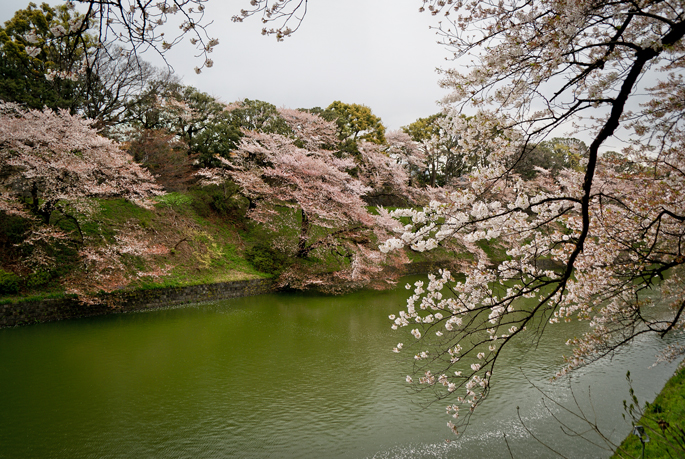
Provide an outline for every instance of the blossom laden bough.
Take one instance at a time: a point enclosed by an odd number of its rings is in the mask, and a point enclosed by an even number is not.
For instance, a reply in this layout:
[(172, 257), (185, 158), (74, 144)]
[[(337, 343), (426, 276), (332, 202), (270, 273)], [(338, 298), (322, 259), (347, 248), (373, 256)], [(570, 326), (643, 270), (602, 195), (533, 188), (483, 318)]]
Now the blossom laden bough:
[[(448, 408), (451, 429), (457, 433), (489, 392), (491, 378), (502, 350), (524, 334), (535, 341), (555, 323), (575, 319), (588, 321), (590, 329), (584, 336), (568, 341), (574, 350), (559, 375), (609, 354), (641, 334), (654, 333), (663, 336), (682, 332), (685, 327), (684, 250), (685, 230), (685, 136), (681, 103), (685, 21), (683, 2), (527, 1), (442, 2), (425, 0), (432, 14), (449, 13), (438, 31), (458, 55), (471, 54), (475, 63), (464, 71), (445, 71), (442, 84), (453, 91), (445, 100), (445, 130), (452, 131), (461, 151), (480, 159), (466, 177), (468, 185), (450, 194), (446, 202), (434, 201), (422, 210), (408, 209), (393, 211), (392, 216), (411, 220), (380, 248), (386, 252), (407, 246), (418, 251), (429, 250), (451, 240), (466, 245), (495, 240), (506, 249), (507, 259), (496, 265), (481, 255), (458, 277), (445, 270), (429, 277), (428, 284), (416, 283), (405, 309), (393, 318), (392, 328), (411, 327), (416, 342), (405, 350), (415, 355), (416, 387), (442, 385), (438, 398), (457, 398)], [(573, 120), (594, 138), (582, 156), (554, 175), (544, 171), (525, 181), (515, 172), (529, 151), (559, 130), (567, 128)], [(619, 155), (601, 155), (608, 140), (621, 134), (629, 135), (632, 143)], [(476, 107), (477, 113), (466, 121), (460, 111)], [(629, 113), (626, 107), (647, 100), (640, 108)], [(657, 79), (667, 75), (650, 88), (640, 82)], [(655, 306), (658, 299), (667, 303), (667, 310)]]
[[(214, 21), (207, 19), (207, 5), (210, 0), (163, 0), (152, 2), (142, 2), (131, 0), (67, 0), (66, 7), (71, 10), (77, 9), (83, 14), (66, 24), (55, 25), (50, 30), (56, 39), (71, 37), (73, 49), (81, 48), (85, 52), (92, 46), (87, 37), (88, 29), (95, 30), (96, 55), (100, 53), (108, 54), (111, 47), (116, 46), (128, 56), (136, 58), (142, 53), (152, 49), (166, 60), (166, 54), (186, 38), (195, 50), (195, 57), (201, 59), (201, 64), (194, 69), (197, 74), (214, 65), (214, 60), (209, 56), (219, 44), (219, 40), (209, 35), (208, 29)], [(277, 22), (276, 27), (262, 30), (265, 35), (274, 34), (279, 41), (295, 32), (306, 14), (307, 1), (277, 0), (250, 0), (248, 9), (243, 9), (232, 18), (233, 22), (242, 22), (245, 18), (255, 15), (262, 16), (262, 23)], [(34, 35), (29, 34), (27, 38), (32, 45)]]

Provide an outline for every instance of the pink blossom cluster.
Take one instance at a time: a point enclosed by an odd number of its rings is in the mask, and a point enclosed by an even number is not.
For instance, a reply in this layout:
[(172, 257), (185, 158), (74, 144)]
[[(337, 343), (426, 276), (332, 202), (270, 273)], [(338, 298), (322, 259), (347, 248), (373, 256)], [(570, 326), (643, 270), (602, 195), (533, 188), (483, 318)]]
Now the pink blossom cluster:
[[(424, 0), (424, 7), (433, 14), (445, 14), (438, 32), (458, 56), (469, 54), (473, 65), (443, 72), (442, 85), (452, 91), (446, 99), (442, 129), (453, 135), (460, 150), (476, 164), (465, 180), (467, 185), (422, 209), (401, 209), (390, 214), (406, 222), (380, 249), (387, 252), (404, 247), (423, 252), (450, 241), (466, 248), (485, 243), (506, 250), (506, 259), (496, 264), (480, 251), (458, 276), (443, 271), (426, 284), (415, 284), (405, 310), (393, 317), (392, 328), (410, 327), (415, 343), (394, 349), (412, 354), (419, 379), (407, 378), (412, 385), (446, 383), (438, 398), (457, 394), (457, 403), (448, 405), (448, 414), (456, 415), (461, 404), (473, 410), (490, 391), (489, 381), (501, 350), (523, 332), (536, 339), (560, 321), (587, 320), (588, 332), (567, 342), (573, 349), (559, 375), (603, 357), (641, 334), (680, 335), (685, 328), (685, 157), (683, 95), (685, 7), (681, 1), (645, 2), (617, 1), (483, 1), (477, 2)], [(527, 181), (513, 173), (516, 167), (546, 136), (575, 129), (592, 138), (587, 150), (573, 152), (580, 157), (576, 167), (552, 174), (538, 166), (536, 178)], [(608, 142), (625, 140), (621, 153), (606, 152)], [(448, 423), (454, 432), (466, 419)], [(669, 358), (673, 358), (683, 347), (669, 348)], [(460, 116), (466, 109), (472, 116)]]

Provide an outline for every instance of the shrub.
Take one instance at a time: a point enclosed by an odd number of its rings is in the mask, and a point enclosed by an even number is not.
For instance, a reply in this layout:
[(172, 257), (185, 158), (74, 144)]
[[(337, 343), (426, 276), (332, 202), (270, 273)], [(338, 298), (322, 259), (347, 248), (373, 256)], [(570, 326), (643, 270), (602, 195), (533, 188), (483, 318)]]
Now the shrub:
[(202, 217), (207, 218), (211, 214), (215, 214), (225, 218), (242, 219), (242, 215), (245, 212), (242, 198), (237, 195), (238, 187), (232, 183), (227, 183), (222, 186), (212, 185), (194, 189), (192, 195), (193, 196), (192, 205), (193, 209)]
[(276, 275), (281, 273), (286, 268), (288, 257), (283, 253), (263, 244), (259, 244), (247, 250), (245, 254), (246, 259), (259, 271), (265, 273)]
[(55, 273), (45, 270), (39, 270), (30, 274), (26, 281), (26, 287), (29, 289), (33, 289), (38, 288), (44, 286), (50, 282), (53, 278)]
[(13, 294), (18, 292), (19, 288), (19, 284), (20, 278), (16, 274), (9, 272), (0, 269), (0, 294)]

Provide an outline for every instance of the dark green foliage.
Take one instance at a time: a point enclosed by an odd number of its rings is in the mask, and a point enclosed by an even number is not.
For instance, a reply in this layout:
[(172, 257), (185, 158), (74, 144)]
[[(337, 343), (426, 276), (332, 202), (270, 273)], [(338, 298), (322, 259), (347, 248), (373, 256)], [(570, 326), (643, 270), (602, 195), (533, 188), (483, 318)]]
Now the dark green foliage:
[(259, 244), (245, 251), (245, 257), (258, 271), (275, 275), (279, 274), (287, 267), (288, 257), (284, 254), (264, 244)]
[(55, 273), (53, 271), (43, 270), (38, 270), (28, 275), (25, 281), (26, 288), (30, 290), (42, 287), (50, 283), (51, 280), (55, 277)]
[(526, 147), (522, 155), (515, 159), (513, 166), (513, 171), (517, 173), (526, 180), (530, 180), (538, 175), (538, 171), (535, 170), (535, 166), (548, 170), (553, 175), (555, 175), (564, 168), (579, 170), (581, 161), (587, 152), (587, 146), (580, 140), (573, 138), (554, 138), (550, 140)]
[[(16, 293), (20, 290), (42, 288), (49, 285), (56, 277), (68, 273), (74, 266), (78, 257), (78, 249), (76, 240), (80, 238), (72, 220), (63, 217), (62, 213), (56, 213), (52, 219), (55, 226), (71, 235), (73, 241), (65, 240), (55, 241), (50, 244), (42, 244), (38, 246), (24, 243), (26, 239), (31, 233), (31, 221), (19, 217), (0, 214), (0, 261), (7, 267), (12, 267), (17, 273), (13, 273), (0, 268), (0, 294), (11, 294)], [(34, 250), (39, 250), (45, 257), (54, 260), (54, 268), (36, 267), (22, 263), (22, 259), (30, 258)]]
[(349, 155), (355, 157), (359, 157), (360, 153), (357, 142), (353, 138), (349, 138), (341, 141), (338, 145), (336, 149), (342, 157)]
[(212, 197), (210, 193), (205, 192), (205, 188), (210, 188), (206, 187), (202, 189), (194, 189), (189, 192), (192, 196), (191, 207), (194, 213), (200, 217), (205, 219), (210, 217), (214, 212), (213, 202), (214, 198)]
[(233, 182), (228, 182), (220, 186), (216, 185), (212, 185), (200, 188), (196, 188), (192, 190), (192, 208), (201, 217), (206, 218), (213, 214), (215, 214), (223, 218), (229, 218), (237, 221), (241, 220), (245, 212), (246, 200), (237, 194), (238, 188)]
[[(187, 107), (180, 107), (176, 109), (187, 113), (180, 113), (187, 116), (175, 116), (169, 120), (172, 127), (171, 131), (180, 136), (187, 141), (193, 152), (194, 138), (207, 128), (213, 124), (223, 111), (224, 106), (209, 94), (202, 92), (191, 86), (182, 86), (177, 88), (174, 84), (171, 94), (166, 97), (172, 98), (179, 102), (186, 104)], [(188, 110), (190, 110), (191, 117), (187, 118)]]
[(246, 99), (227, 110), (217, 114), (193, 140), (190, 144), (191, 151), (198, 155), (197, 164), (202, 167), (215, 167), (219, 165), (219, 161), (214, 157), (218, 155), (226, 159), (231, 159), (231, 152), (235, 150), (243, 136), (243, 130), (254, 131), (290, 136), (294, 135), (291, 129), (273, 104), (257, 100)]
[(314, 108), (306, 109), (302, 108), (298, 109), (299, 111), (306, 112), (320, 116), (323, 119), (327, 121), (336, 121), (338, 117), (338, 113), (334, 110), (329, 107), (325, 109), (318, 107), (312, 107)]
[(218, 155), (226, 159), (230, 159), (230, 153), (236, 149), (242, 137), (242, 133), (239, 127), (232, 124), (230, 118), (224, 114), (222, 114), (195, 137), (190, 147), (197, 156), (197, 164), (201, 167), (216, 167), (221, 164), (215, 157)]
[(0, 268), (0, 294), (14, 294), (18, 292), (19, 288), (19, 284), (20, 278), (13, 273), (5, 271)]
[(236, 149), (243, 136), (243, 130), (263, 132), (288, 136), (294, 136), (291, 129), (273, 104), (258, 100), (245, 99), (226, 110), (218, 113), (194, 139), (190, 144), (190, 150), (198, 155), (198, 165), (202, 167), (215, 167), (219, 165), (216, 155), (230, 160), (232, 150)]
[(385, 128), (380, 118), (374, 115), (369, 107), (358, 104), (347, 104), (336, 100), (326, 108), (316, 107), (309, 109), (297, 109), (301, 111), (317, 115), (327, 121), (335, 122), (337, 127), (337, 134), (340, 141), (335, 145), (325, 145), (324, 149), (337, 151), (339, 156), (351, 156), (359, 158), (360, 152), (357, 143), (363, 140), (379, 144), (385, 143)]
[(527, 147), (519, 157), (513, 159), (512, 167), (513, 171), (517, 173), (525, 180), (529, 180), (534, 178), (539, 174), (534, 166), (549, 170), (554, 174), (558, 173), (564, 165), (562, 157), (555, 155), (553, 151), (544, 144), (540, 144)]
[(275, 106), (263, 101), (246, 99), (227, 107), (208, 94), (173, 80), (156, 80), (149, 83), (146, 90), (129, 103), (126, 115), (127, 121), (140, 130), (131, 151), (138, 156), (141, 148), (149, 150), (158, 150), (163, 136), (152, 138), (147, 132), (154, 131), (163, 133), (168, 136), (167, 143), (172, 144), (171, 138), (175, 136), (180, 141), (175, 141), (174, 149), (179, 149), (182, 143), (187, 154), (193, 157), (199, 167), (215, 167), (219, 165), (218, 156), (229, 159), (243, 136), (243, 129), (292, 136), (292, 131)]
[(294, 134), (286, 122), (280, 115), (276, 106), (267, 102), (256, 100), (245, 99), (244, 101), (240, 102), (239, 107), (230, 109), (230, 122), (234, 127), (274, 134), (279, 134), (289, 136)]
[[(84, 92), (81, 86), (82, 82), (57, 77), (50, 81), (44, 77), (48, 70), (61, 71), (75, 71), (80, 64), (82, 52), (78, 47), (83, 44), (73, 37), (66, 37), (55, 40), (49, 28), (59, 25), (69, 29), (68, 20), (74, 17), (64, 4), (54, 8), (44, 2), (40, 7), (30, 2), (27, 8), (16, 12), (12, 19), (5, 22), (4, 27), (0, 28), (0, 100), (16, 102), (24, 104), (30, 108), (41, 109), (46, 106), (51, 109), (64, 108), (76, 112), (82, 102)], [(31, 29), (36, 32), (38, 43), (30, 43), (26, 38)], [(40, 47), (41, 51), (34, 57), (28, 54), (26, 48), (31, 46)], [(90, 39), (84, 35), (85, 40)]]
[(20, 217), (0, 213), (0, 250), (12, 250), (13, 247), (24, 239), (26, 233), (29, 229), (30, 225), (30, 221)]
[(211, 96), (190, 86), (185, 86), (170, 77), (166, 79), (150, 81), (144, 91), (128, 103), (127, 110), (125, 115), (127, 122), (143, 131), (151, 129), (161, 131), (178, 137), (193, 153), (197, 136), (207, 128), (220, 120), (225, 106)]

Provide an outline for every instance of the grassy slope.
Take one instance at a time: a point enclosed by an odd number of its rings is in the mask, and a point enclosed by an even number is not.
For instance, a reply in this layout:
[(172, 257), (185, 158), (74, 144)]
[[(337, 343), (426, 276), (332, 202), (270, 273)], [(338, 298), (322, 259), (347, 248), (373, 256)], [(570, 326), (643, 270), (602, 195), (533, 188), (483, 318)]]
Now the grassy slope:
[[(146, 209), (120, 199), (99, 200), (97, 210), (89, 219), (83, 219), (81, 226), (85, 237), (93, 246), (111, 244), (117, 235), (136, 234), (150, 245), (160, 244), (169, 249), (168, 253), (147, 258), (136, 256), (123, 256), (128, 275), (135, 280), (128, 285), (115, 285), (114, 288), (151, 288), (181, 286), (272, 277), (279, 267), (289, 267), (305, 275), (319, 276), (349, 267), (350, 259), (335, 256), (326, 251), (314, 252), (308, 260), (285, 259), (274, 252), (268, 253), (260, 252), (260, 256), (273, 257), (276, 271), (268, 270), (247, 255), (256, 246), (271, 247), (278, 238), (297, 241), (298, 214), (284, 209), (280, 228), (276, 231), (254, 224), (243, 217), (245, 210), (238, 204), (222, 201), (223, 209), (217, 208), (217, 197), (204, 189), (181, 193), (170, 193), (159, 198), (152, 209)], [(51, 297), (64, 296), (63, 278), (70, 276), (76, 279), (88, 276), (79, 263), (76, 253), (78, 246), (73, 245), (67, 250), (56, 254), (58, 268), (36, 282), (28, 280), (36, 275), (23, 271), (20, 292), (12, 295), (0, 293), (0, 302), (4, 303)], [(437, 262), (449, 260), (474, 258), (470, 253), (456, 255), (453, 250), (442, 248), (428, 253), (406, 251), (410, 262)], [(51, 223), (74, 235), (78, 234), (69, 219), (60, 219), (58, 215)], [(156, 269), (166, 270), (167, 275), (159, 277), (142, 277), (136, 274)], [(311, 238), (317, 238), (331, 231), (314, 227)], [(375, 236), (369, 231), (367, 244), (374, 247), (377, 243)]]
[(151, 242), (161, 242), (171, 250), (169, 254), (156, 257), (156, 262), (166, 266), (173, 266), (168, 275), (155, 280), (140, 280), (132, 285), (136, 287), (177, 286), (202, 284), (268, 277), (268, 274), (259, 272), (243, 257), (245, 246), (238, 229), (215, 215), (199, 213), (190, 199), (168, 199), (180, 196), (172, 194), (164, 197), (150, 213), (150, 229), (155, 233)]
[[(136, 233), (150, 244), (161, 244), (170, 249), (168, 253), (146, 259), (135, 256), (126, 256), (122, 258), (129, 274), (153, 269), (157, 267), (169, 267), (168, 274), (162, 277), (140, 277), (125, 288), (150, 288), (202, 284), (269, 277), (269, 274), (259, 272), (244, 258), (245, 244), (237, 226), (206, 208), (201, 199), (193, 199), (192, 195), (173, 193), (160, 198), (152, 209), (146, 209), (120, 199), (99, 200), (99, 209), (81, 226), (85, 236), (96, 245), (112, 242), (117, 234)], [(66, 275), (79, 276), (88, 274), (81, 271), (73, 249), (56, 255), (58, 269), (52, 270), (51, 279), (41, 283), (28, 281), (33, 274), (23, 273), (20, 293), (11, 295), (0, 294), (0, 302), (14, 302), (29, 299), (64, 296), (64, 288), (59, 281)], [(75, 230), (66, 219), (52, 222), (69, 232)]]
[[(661, 392), (652, 403), (645, 407), (644, 414), (637, 424), (644, 426), (650, 441), (646, 443), (644, 458), (662, 458), (685, 457), (685, 367), (679, 369), (666, 384)], [(612, 457), (616, 458), (641, 457), (642, 451), (642, 446), (637, 436), (630, 434), (621, 444), (617, 454)]]

